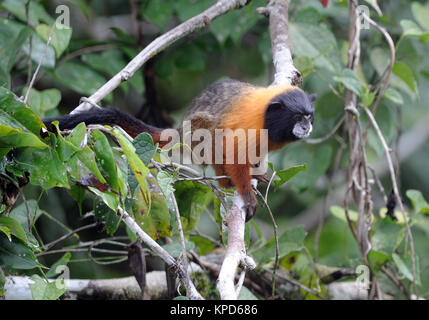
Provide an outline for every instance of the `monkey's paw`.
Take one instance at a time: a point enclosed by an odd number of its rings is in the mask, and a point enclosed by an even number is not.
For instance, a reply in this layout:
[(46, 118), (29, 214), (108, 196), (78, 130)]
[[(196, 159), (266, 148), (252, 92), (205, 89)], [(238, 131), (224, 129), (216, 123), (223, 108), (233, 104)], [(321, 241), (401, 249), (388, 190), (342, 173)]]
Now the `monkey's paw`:
[(251, 200), (253, 201), (247, 203), (243, 206), (243, 210), (245, 210), (246, 216), (246, 222), (247, 222), (252, 219), (256, 212), (257, 206), (258, 205), (256, 199)]

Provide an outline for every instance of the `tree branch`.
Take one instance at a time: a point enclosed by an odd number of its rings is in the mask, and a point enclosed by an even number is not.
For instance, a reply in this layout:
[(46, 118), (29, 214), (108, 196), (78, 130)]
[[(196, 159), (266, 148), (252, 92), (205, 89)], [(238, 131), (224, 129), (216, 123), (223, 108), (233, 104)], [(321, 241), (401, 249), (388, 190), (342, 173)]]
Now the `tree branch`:
[(291, 49), (290, 50), (288, 19), (288, 12), (289, 0), (271, 0), (266, 8), (265, 14), (269, 16), (270, 35), (271, 41), (273, 60), (275, 72), (273, 85), (285, 84), (298, 85), (298, 86), (302, 84), (302, 77), (300, 73), (293, 64)]

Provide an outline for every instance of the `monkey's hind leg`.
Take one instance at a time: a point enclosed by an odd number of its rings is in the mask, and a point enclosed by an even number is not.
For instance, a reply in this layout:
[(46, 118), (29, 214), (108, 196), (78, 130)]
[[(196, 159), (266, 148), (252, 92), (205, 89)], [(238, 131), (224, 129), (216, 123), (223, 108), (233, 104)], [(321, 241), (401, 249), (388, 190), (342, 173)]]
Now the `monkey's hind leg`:
[(237, 191), (241, 197), (244, 202), (244, 209), (246, 213), (246, 222), (250, 220), (254, 215), (256, 211), (257, 205), (257, 201), (251, 185), (250, 166), (246, 164), (232, 164), (230, 165), (225, 165), (225, 170), (226, 174), (230, 177), (232, 184), (236, 187)]

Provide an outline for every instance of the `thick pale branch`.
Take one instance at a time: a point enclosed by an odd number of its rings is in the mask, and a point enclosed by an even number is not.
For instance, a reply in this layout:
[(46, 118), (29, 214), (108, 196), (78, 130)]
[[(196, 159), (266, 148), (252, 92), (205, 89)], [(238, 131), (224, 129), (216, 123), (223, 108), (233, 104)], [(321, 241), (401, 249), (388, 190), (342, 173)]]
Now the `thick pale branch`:
[(302, 85), (302, 78), (300, 72), (293, 66), (292, 54), (290, 46), (289, 37), (288, 12), (289, 0), (271, 0), (265, 11), (265, 13), (269, 16), (270, 34), (274, 67), (275, 67), (275, 72), (273, 85), (283, 84)]
[[(227, 212), (226, 221), (228, 228), (228, 244), (226, 253), (222, 265), (217, 282), (217, 287), (220, 293), (222, 300), (237, 300), (238, 293), (235, 287), (234, 282), (237, 268), (241, 263), (246, 267), (254, 268), (255, 266), (254, 262), (246, 256), (244, 240), (245, 218), (240, 203), (235, 203), (233, 207)], [(241, 201), (240, 197), (236, 196), (236, 201)]]

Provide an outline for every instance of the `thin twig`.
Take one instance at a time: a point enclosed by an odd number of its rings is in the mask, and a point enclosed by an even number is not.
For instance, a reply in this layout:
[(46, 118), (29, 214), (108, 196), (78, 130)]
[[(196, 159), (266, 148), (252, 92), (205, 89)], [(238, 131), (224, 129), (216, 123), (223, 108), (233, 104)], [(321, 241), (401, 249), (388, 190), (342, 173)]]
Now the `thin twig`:
[(415, 295), (418, 297), (418, 293), (416, 281), (416, 269), (415, 252), (413, 236), (410, 228), (401, 197), (399, 191), (396, 179), (396, 176), (392, 159), (390, 154), (390, 150), (374, 116), (368, 108), (364, 108), (383, 146), (386, 156), (392, 182), (392, 186), (395, 194), (397, 204), (399, 205), (403, 218), (410, 244), (411, 255), (412, 265), (413, 283)]
[[(384, 94), (388, 87), (390, 78), (392, 73), (395, 60), (395, 55), (396, 55), (394, 43), (389, 33), (382, 27), (370, 18), (364, 13), (362, 13), (363, 18), (366, 20), (378, 30), (382, 33), (386, 40), (388, 44), (390, 51), (390, 59), (389, 64), (386, 70), (383, 74), (384, 76), (384, 80), (378, 92), (377, 97), (375, 101), (372, 106), (372, 114), (376, 114), (377, 109)], [(366, 142), (369, 130), (371, 124), (368, 123), (365, 129), (363, 137), (364, 137), (364, 145)]]
[(37, 75), (44, 60), (46, 56), (48, 51), (49, 45), (52, 39), (53, 32), (55, 28), (56, 23), (54, 22), (51, 28), (46, 45), (43, 55), (40, 58), (39, 62), (31, 80), (26, 92), (23, 102), (25, 104), (27, 104), (30, 92), (33, 86), (36, 79)]
[[(181, 246), (183, 266), (184, 270), (188, 270), (188, 263), (185, 238), (181, 221), (180, 214), (177, 202), (173, 192), (170, 194), (170, 198), (172, 202), (176, 217), (177, 225), (179, 233)], [(186, 272), (184, 281), (188, 298), (190, 297), (191, 293), (190, 282), (190, 278), (188, 273)]]
[(273, 214), (270, 207), (267, 202), (260, 192), (260, 191), (255, 188), (254, 190), (260, 197), (269, 213), (272, 222), (274, 234), (275, 244), (275, 261), (273, 270), (272, 285), (272, 296), (276, 295), (275, 294), (275, 282), (277, 269), (279, 268), (279, 259), (280, 253), (278, 237), (278, 227)]
[(332, 137), (337, 131), (341, 126), (345, 120), (345, 115), (343, 115), (336, 125), (334, 127), (331, 132), (326, 135), (326, 136), (318, 138), (308, 139), (304, 140), (306, 143), (311, 144), (318, 144), (324, 142)]
[(97, 223), (91, 223), (93, 224), (86, 225), (78, 228), (74, 230), (47, 244), (46, 244), (42, 247), (44, 250), (48, 250), (50, 248), (54, 246), (58, 243), (81, 231), (95, 227), (99, 224)]

